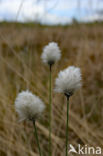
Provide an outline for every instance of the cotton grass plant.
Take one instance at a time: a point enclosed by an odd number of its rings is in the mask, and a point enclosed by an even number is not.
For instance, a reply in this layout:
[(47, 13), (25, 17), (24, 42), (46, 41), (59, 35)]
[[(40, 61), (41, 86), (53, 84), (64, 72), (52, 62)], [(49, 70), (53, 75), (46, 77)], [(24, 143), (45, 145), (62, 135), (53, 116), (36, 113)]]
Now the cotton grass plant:
[(38, 134), (37, 135), (36, 121), (40, 116), (43, 111), (44, 111), (45, 107), (45, 106), (41, 99), (35, 95), (34, 95), (29, 91), (22, 91), (22, 92), (18, 94), (16, 99), (15, 102), (15, 109), (19, 116), (19, 121), (27, 120), (32, 121), (34, 128), (35, 135), (38, 147), (39, 153), (40, 156), (42, 156), (42, 155), (39, 143)]
[(52, 77), (52, 67), (54, 63), (58, 61), (61, 57), (61, 52), (59, 47), (57, 43), (53, 42), (50, 42), (49, 44), (44, 47), (43, 52), (41, 56), (43, 63), (47, 64), (49, 67), (49, 155), (51, 156), (52, 154), (51, 136), (51, 132), (52, 126), (51, 128), (52, 114), (52, 79), (51, 81)]
[(56, 79), (55, 84), (56, 88), (55, 86), (55, 91), (59, 93), (63, 93), (66, 97), (67, 101), (67, 114), (66, 129), (66, 156), (68, 155), (68, 132), (69, 116), (69, 100), (70, 96), (72, 96), (76, 90), (80, 88), (81, 86), (81, 75), (80, 68), (74, 67), (75, 66), (72, 66), (68, 67), (68, 68), (64, 70), (59, 72), (58, 77)]
[[(40, 147), (39, 142), (36, 125), (36, 121), (43, 111), (44, 111), (45, 107), (45, 106), (41, 99), (35, 95), (34, 95), (29, 91), (22, 91), (22, 92), (18, 94), (16, 99), (15, 102), (15, 108), (17, 113), (18, 113), (20, 120), (20, 121), (27, 120), (32, 121), (34, 128), (35, 135), (38, 147), (39, 153), (40, 156), (42, 155)], [(74, 93), (77, 90), (81, 87), (81, 73), (80, 68), (78, 68), (74, 66), (71, 66), (59, 72), (58, 76), (55, 81), (55, 92), (62, 93), (64, 94), (67, 100), (67, 108), (66, 131), (66, 150), (65, 155), (67, 156), (68, 154), (68, 134), (69, 116), (69, 99)], [(52, 145), (51, 134), (52, 128), (51, 124), (52, 118), (52, 67), (61, 57), (61, 52), (59, 48), (57, 43), (53, 42), (50, 42), (49, 44), (44, 47), (43, 52), (41, 56), (43, 63), (47, 64), (49, 67), (49, 156), (52, 156)]]

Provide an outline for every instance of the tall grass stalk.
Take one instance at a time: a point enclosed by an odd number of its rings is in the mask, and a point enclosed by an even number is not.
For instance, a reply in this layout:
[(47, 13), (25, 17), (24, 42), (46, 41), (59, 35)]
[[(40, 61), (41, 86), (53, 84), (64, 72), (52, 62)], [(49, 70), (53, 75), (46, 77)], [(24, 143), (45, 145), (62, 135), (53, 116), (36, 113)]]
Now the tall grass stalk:
[(35, 120), (33, 120), (34, 131), (34, 135), (35, 135), (38, 148), (39, 152), (39, 155), (42, 156), (40, 146), (38, 136), (37, 130), (35, 122)]
[(67, 115), (66, 128), (66, 156), (68, 156), (68, 133), (69, 121), (69, 96), (65, 96), (67, 97)]
[(50, 71), (49, 76), (49, 156), (52, 156), (52, 147), (51, 134), (52, 128), (51, 124), (52, 120), (52, 64), (49, 65), (49, 71), (50, 69), (49, 73)]

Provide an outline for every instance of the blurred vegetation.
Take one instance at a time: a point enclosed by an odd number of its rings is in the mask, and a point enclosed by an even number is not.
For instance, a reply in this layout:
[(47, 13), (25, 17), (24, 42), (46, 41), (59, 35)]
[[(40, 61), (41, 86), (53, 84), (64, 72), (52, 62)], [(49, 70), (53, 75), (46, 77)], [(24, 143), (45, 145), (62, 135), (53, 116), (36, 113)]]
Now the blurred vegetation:
[[(41, 59), (41, 55), (43, 47), (49, 42), (53, 41), (58, 42), (62, 52), (62, 57), (59, 63), (55, 64), (53, 68), (53, 90), (54, 88), (54, 81), (59, 71), (71, 65), (74, 65), (80, 67), (82, 71), (83, 81), (83, 85), (82, 89), (73, 95), (70, 101), (70, 112), (69, 135), (69, 143), (73, 144), (76, 147), (78, 143), (83, 145), (87, 144), (95, 147), (99, 146), (103, 148), (103, 83), (103, 23), (99, 23), (79, 24), (75, 23), (72, 25), (60, 26), (62, 25), (54, 26), (50, 26), (38, 24), (28, 23), (12, 23), (4, 22), (0, 24), (0, 92), (0, 156), (37, 156), (37, 150), (33, 134), (32, 124), (28, 122), (18, 123), (18, 118), (15, 112), (14, 107), (14, 101), (16, 96), (18, 92), (22, 90), (29, 89), (34, 93), (40, 96), (43, 100), (47, 106), (47, 110), (46, 110), (42, 119), (37, 124), (41, 146), (44, 155), (47, 156), (48, 154), (48, 94), (48, 67), (42, 63)], [(61, 94), (57, 94), (53, 92), (53, 120), (52, 124), (53, 156), (65, 156), (65, 135), (66, 113), (65, 97)]]

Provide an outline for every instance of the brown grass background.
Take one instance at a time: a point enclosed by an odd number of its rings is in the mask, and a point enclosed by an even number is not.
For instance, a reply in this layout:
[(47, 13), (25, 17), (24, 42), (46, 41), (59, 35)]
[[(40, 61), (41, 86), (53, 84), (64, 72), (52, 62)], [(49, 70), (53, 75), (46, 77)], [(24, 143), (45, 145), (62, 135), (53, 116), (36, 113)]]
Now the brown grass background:
[[(38, 130), (40, 143), (42, 151), (44, 156), (48, 156), (48, 81), (49, 71), (48, 66), (44, 65), (41, 60), (41, 55), (43, 47), (51, 41), (58, 42), (62, 52), (62, 58), (58, 63), (54, 65), (52, 78), (53, 88), (54, 90), (54, 83), (56, 78), (59, 71), (71, 65), (77, 66), (81, 68), (83, 80), (83, 85), (82, 89), (78, 91), (72, 96), (70, 100), (69, 131), (69, 143), (77, 147), (77, 144), (92, 146), (100, 146), (103, 150), (103, 24), (96, 24), (84, 25), (86, 24), (67, 26), (68, 27), (55, 26), (57, 27), (39, 26), (37, 25), (33, 26), (18, 24), (0, 24), (0, 156), (38, 156), (38, 152), (33, 132), (33, 127), (32, 123), (28, 122), (19, 123), (17, 114), (15, 112), (14, 104), (15, 98), (19, 91), (29, 89), (35, 94), (41, 97), (45, 103), (47, 107), (45, 112), (41, 119), (37, 122), (37, 126)], [(65, 156), (65, 136), (66, 114), (66, 99), (62, 94), (58, 94), (53, 92), (53, 102), (52, 100), (53, 108), (52, 133), (52, 142), (53, 156)]]

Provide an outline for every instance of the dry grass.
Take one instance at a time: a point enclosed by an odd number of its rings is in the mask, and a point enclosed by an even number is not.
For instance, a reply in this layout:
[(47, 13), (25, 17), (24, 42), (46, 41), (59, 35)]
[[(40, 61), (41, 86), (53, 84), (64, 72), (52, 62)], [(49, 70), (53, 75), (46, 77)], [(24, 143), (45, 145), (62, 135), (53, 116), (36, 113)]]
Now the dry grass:
[[(83, 25), (78, 25), (70, 27), (63, 28), (63, 27), (31, 27), (21, 25), (17, 26), (14, 24), (9, 25), (4, 25), (0, 27), (0, 156), (37, 156), (37, 150), (33, 133), (33, 127), (31, 123), (27, 122), (22, 123), (18, 123), (18, 118), (15, 112), (14, 107), (14, 101), (16, 96), (19, 91), (26, 89), (30, 89), (34, 93), (38, 95), (43, 99), (47, 106), (47, 110), (48, 110), (48, 67), (42, 64), (40, 57), (42, 50), (43, 46), (50, 41), (54, 41), (58, 42), (62, 51), (62, 58), (58, 64), (53, 67), (53, 85), (54, 83), (54, 79), (59, 71), (70, 65), (80, 66), (83, 76), (83, 88), (72, 97), (70, 101), (69, 143), (70, 143), (76, 146), (79, 142), (82, 146), (86, 144), (93, 146), (100, 146), (103, 150), (103, 28), (101, 24), (96, 24), (91, 26)], [(53, 128), (52, 130), (53, 156), (65, 156), (65, 140), (66, 110), (65, 97), (62, 95), (53, 93), (53, 120), (52, 124)], [(48, 156), (48, 112), (46, 111), (42, 120), (40, 120), (37, 124), (41, 146), (44, 156)]]

